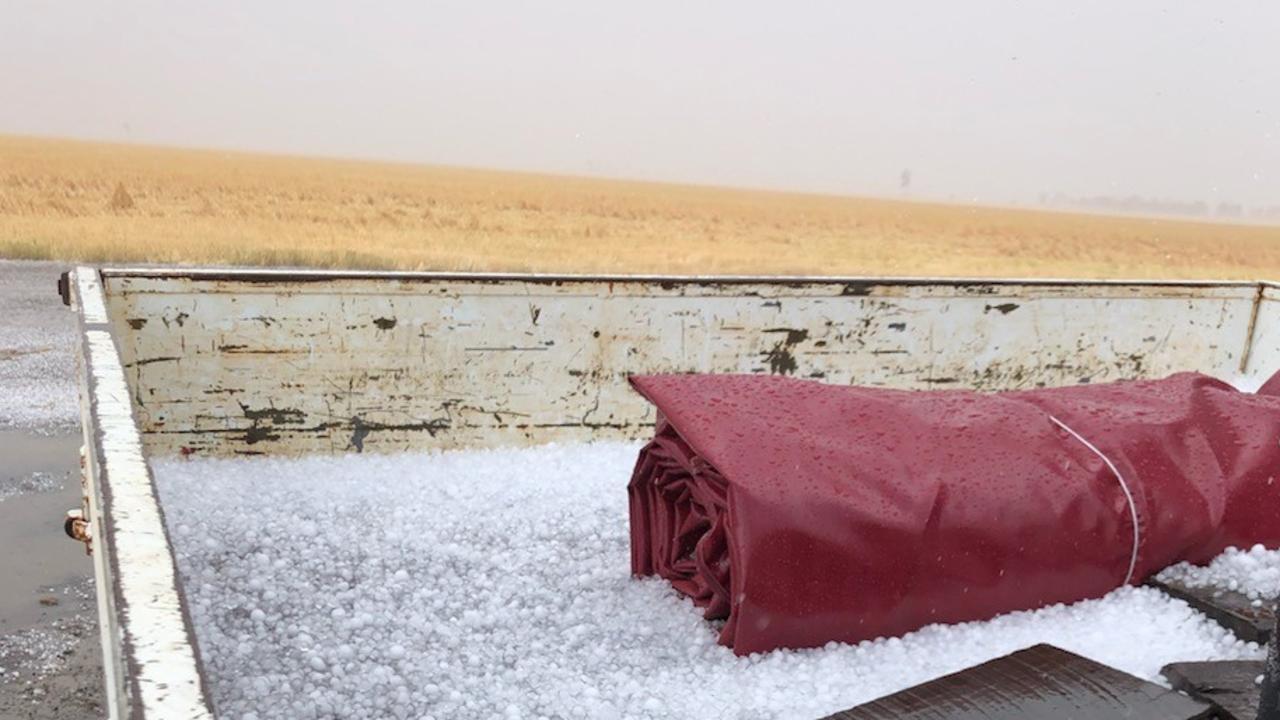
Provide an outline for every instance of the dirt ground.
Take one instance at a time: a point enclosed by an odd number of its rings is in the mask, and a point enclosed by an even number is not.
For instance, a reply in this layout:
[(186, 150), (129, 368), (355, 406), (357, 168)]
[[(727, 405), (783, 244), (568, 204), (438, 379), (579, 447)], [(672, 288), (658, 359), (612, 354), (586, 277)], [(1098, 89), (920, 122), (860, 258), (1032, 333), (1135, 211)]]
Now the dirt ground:
[(54, 292), (56, 278), (63, 268), (53, 263), (0, 263), (0, 405), (0, 563), (0, 718), (103, 718), (101, 659), (91, 565), (81, 546), (65, 537), (60, 524), (64, 511), (79, 505), (77, 408), (74, 385), (74, 318)]

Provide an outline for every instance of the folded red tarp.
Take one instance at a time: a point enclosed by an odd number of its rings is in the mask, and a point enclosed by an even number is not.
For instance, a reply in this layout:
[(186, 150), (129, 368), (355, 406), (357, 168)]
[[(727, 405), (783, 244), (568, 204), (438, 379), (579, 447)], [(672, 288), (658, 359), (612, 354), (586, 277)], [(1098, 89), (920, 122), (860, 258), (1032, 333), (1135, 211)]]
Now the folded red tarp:
[(1274, 378), (1257, 396), (1202, 375), (1187, 373), (1160, 380), (988, 394), (962, 391), (917, 392), (837, 386), (770, 376), (684, 375), (633, 377), (632, 384), (659, 410), (656, 437), (642, 450), (629, 488), (633, 573), (665, 577), (713, 618), (726, 620), (719, 640), (739, 654), (899, 635), (931, 623), (987, 619), (999, 613), (1095, 597), (1180, 561), (1206, 562), (1230, 545), (1280, 547), (1280, 393)]

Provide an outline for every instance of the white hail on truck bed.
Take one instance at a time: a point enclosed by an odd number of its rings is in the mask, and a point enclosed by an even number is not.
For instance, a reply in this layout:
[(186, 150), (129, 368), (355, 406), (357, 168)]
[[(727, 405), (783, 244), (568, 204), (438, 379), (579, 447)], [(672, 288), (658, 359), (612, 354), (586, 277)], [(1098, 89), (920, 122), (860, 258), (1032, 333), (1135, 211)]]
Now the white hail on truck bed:
[(219, 715), (233, 720), (328, 717), (466, 718), (768, 718), (815, 718), (1039, 642), (1049, 642), (1151, 680), (1168, 661), (1260, 658), (1258, 646), (1241, 642), (1185, 605), (1148, 588), (1121, 588), (1103, 599), (1012, 614), (988, 622), (929, 627), (901, 638), (740, 658), (715, 643), (716, 629), (662, 580), (630, 577), (627, 486), (638, 448), (637, 444), (601, 444), (425, 454), (155, 462), (156, 477)]

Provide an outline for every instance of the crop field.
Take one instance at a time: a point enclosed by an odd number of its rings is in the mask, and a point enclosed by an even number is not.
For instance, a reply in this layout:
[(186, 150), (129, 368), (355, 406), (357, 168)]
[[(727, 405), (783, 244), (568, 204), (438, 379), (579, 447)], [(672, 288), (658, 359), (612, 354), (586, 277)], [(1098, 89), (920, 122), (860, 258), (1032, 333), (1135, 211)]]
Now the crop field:
[(187, 150), (0, 136), (0, 257), (91, 261), (496, 271), (667, 273), (1280, 279), (1280, 227), (1096, 216), (1038, 211), (620, 181), (395, 164)]

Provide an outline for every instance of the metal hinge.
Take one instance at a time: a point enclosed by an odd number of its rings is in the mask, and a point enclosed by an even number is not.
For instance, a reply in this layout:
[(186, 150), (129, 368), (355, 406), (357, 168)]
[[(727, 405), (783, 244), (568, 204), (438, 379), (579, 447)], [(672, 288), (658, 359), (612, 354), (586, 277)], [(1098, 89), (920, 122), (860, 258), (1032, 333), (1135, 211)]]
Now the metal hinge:
[(57, 289), (58, 293), (61, 298), (64, 305), (71, 306), (70, 279), (70, 271), (64, 271), (59, 277), (57, 283)]

